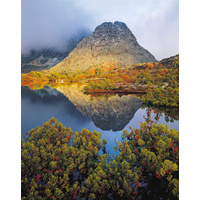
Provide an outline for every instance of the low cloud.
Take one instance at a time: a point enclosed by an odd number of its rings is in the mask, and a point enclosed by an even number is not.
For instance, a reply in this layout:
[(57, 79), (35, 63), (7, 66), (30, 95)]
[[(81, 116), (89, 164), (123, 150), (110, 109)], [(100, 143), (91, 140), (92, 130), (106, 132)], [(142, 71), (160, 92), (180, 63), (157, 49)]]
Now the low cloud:
[(179, 46), (179, 0), (153, 0), (149, 1), (143, 0), (138, 1), (136, 0), (83, 0), (22, 0), (22, 52), (26, 51), (32, 47), (36, 48), (46, 46), (46, 47), (55, 46), (62, 46), (64, 40), (72, 36), (80, 29), (87, 26), (92, 32), (99, 25), (104, 22), (108, 22), (121, 21), (126, 23), (136, 37), (140, 45), (147, 49), (155, 56), (157, 60), (178, 54), (179, 52), (178, 46)]
[(79, 31), (84, 29), (86, 30), (92, 22), (92, 17), (76, 6), (72, 2), (74, 1), (64, 0), (22, 0), (21, 7), (21, 47), (22, 53), (26, 53), (31, 49), (37, 49), (45, 47), (53, 47), (62, 48), (66, 40), (74, 35)]

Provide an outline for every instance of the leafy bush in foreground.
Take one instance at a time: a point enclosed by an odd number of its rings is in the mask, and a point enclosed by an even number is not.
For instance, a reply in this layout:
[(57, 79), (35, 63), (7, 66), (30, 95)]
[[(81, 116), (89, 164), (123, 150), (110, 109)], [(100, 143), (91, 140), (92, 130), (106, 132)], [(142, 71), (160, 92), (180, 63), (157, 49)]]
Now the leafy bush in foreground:
[[(130, 126), (131, 132), (129, 133), (128, 131), (124, 131), (123, 136), (123, 142), (118, 144), (114, 149), (119, 150), (119, 156), (120, 157), (116, 156), (117, 162), (125, 161), (130, 164), (129, 170), (136, 168), (138, 169), (139, 183), (137, 183), (140, 187), (138, 191), (138, 199), (177, 199), (179, 194), (179, 175), (178, 171), (179, 159), (179, 133), (174, 129), (170, 130), (168, 126), (164, 126), (161, 124), (157, 124), (150, 121), (145, 122), (140, 125), (140, 129), (133, 130)], [(131, 156), (136, 156), (137, 162), (132, 164)]]
[(29, 137), (27, 141), (22, 140), (22, 152), (21, 177), (22, 199), (136, 199), (158, 199), (162, 198), (167, 199), (178, 199), (178, 132), (175, 130), (169, 130), (167, 126), (157, 125), (150, 120), (141, 124), (141, 128), (133, 130), (130, 126), (131, 132), (124, 131), (122, 143), (120, 141), (114, 149), (120, 153), (111, 157), (107, 154), (105, 146), (107, 142), (105, 139), (101, 140), (101, 134), (95, 131), (91, 132), (84, 128), (80, 133), (72, 132), (70, 128), (65, 127), (54, 118), (52, 118), (41, 127), (29, 131)]
[(27, 142), (22, 141), (22, 162), (21, 166), (22, 170), (22, 199), (74, 199), (78, 196), (79, 197), (89, 194), (87, 186), (84, 184), (88, 177), (90, 169), (96, 168), (97, 164), (99, 150), (103, 147), (100, 138), (101, 137), (100, 133), (95, 132), (90, 132), (84, 128), (80, 133), (73, 133), (70, 128), (63, 127), (63, 125), (53, 118), (44, 124), (44, 126), (33, 129), (28, 133), (30, 137)]

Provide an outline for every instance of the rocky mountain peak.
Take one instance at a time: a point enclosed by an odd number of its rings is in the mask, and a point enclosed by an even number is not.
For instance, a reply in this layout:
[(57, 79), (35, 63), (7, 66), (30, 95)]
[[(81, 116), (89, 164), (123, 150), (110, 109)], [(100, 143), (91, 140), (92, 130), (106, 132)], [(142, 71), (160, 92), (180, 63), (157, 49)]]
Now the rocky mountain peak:
[(156, 60), (154, 56), (144, 48), (140, 46), (135, 37), (131, 31), (124, 22), (115, 21), (114, 23), (110, 22), (105, 22), (98, 26), (97, 26), (92, 35), (87, 38), (84, 38), (70, 54), (64, 60), (64, 61), (52, 68), (52, 71), (78, 71), (76, 70), (85, 71), (90, 67), (96, 65), (101, 65), (102, 62), (113, 63), (124, 65), (130, 65), (139, 63), (150, 62), (155, 62)]
[(94, 34), (98, 32), (104, 32), (108, 33), (111, 32), (109, 33), (113, 32), (116, 33), (118, 31), (126, 30), (130, 31), (130, 30), (126, 25), (125, 23), (116, 21), (117, 22), (111, 23), (113, 22), (105, 22), (102, 24), (96, 27), (95, 32), (94, 30)]
[(119, 26), (121, 29), (128, 29), (129, 30), (125, 23), (117, 21), (115, 21), (114, 24), (115, 25)]
[(104, 31), (108, 30), (113, 31), (111, 30), (115, 31), (120, 29), (123, 30), (127, 30), (131, 31), (130, 30), (125, 23), (117, 21), (113, 22), (115, 23), (109, 22), (105, 22), (98, 26), (96, 28), (94, 32), (94, 33), (98, 31)]
[(96, 28), (92, 35), (92, 38), (96, 39), (97, 38), (102, 37), (106, 39), (107, 38), (111, 39), (113, 38), (116, 43), (116, 39), (120, 36), (122, 36), (121, 40), (122, 39), (125, 39), (125, 37), (130, 37), (136, 41), (136, 39), (134, 35), (132, 34), (131, 30), (127, 27), (125, 23), (116, 21), (117, 22), (111, 23), (113, 22), (106, 22), (96, 27)]
[(108, 41), (110, 45), (106, 44), (106, 47), (110, 46), (111, 47), (107, 49), (110, 50), (108, 51), (113, 50), (114, 53), (115, 52), (117, 51), (117, 48), (115, 48), (116, 44), (118, 48), (120, 43), (122, 47), (125, 48), (130, 45), (128, 45), (128, 43), (131, 43), (131, 45), (136, 46), (138, 46), (139, 45), (136, 40), (135, 36), (132, 34), (131, 30), (127, 27), (125, 23), (116, 21), (117, 22), (111, 23), (113, 22), (106, 22), (98, 26), (97, 27), (91, 36), (91, 42), (92, 46), (94, 41), (96, 43), (94, 44), (100, 43), (100, 45), (105, 44), (104, 41)]

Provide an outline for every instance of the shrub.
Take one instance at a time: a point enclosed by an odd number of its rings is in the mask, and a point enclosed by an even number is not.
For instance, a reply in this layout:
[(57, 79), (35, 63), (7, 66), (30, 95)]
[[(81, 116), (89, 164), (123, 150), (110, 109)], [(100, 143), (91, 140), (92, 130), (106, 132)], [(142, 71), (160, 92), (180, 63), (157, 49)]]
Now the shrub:
[(42, 72), (36, 71), (32, 71), (28, 74), (33, 77), (40, 78), (44, 77), (44, 74)]
[(95, 131), (93, 132), (83, 129), (80, 133), (72, 132), (70, 128), (63, 127), (56, 119), (52, 118), (41, 127), (29, 131), (28, 135), (30, 136), (26, 142), (22, 140), (22, 154), (21, 152), (22, 160), (21, 168), (22, 184), (22, 199), (79, 199), (84, 196), (93, 196), (89, 189), (87, 183), (91, 180), (91, 176), (92, 169), (96, 169), (98, 165), (97, 161), (100, 159), (98, 153), (103, 146), (101, 143), (101, 134)]
[[(125, 162), (129, 164), (126, 172), (130, 171), (132, 172), (136, 167), (137, 169), (138, 181), (142, 187), (138, 188), (138, 196), (142, 197), (142, 199), (178, 199), (179, 193), (179, 171), (178, 173), (179, 165), (179, 133), (174, 129), (169, 129), (168, 125), (157, 124), (152, 121), (151, 116), (151, 109), (145, 123), (140, 124), (140, 129), (133, 130), (130, 126), (131, 132), (125, 131), (123, 133), (123, 141), (114, 148), (119, 151), (119, 158), (115, 162)], [(126, 180), (129, 184), (132, 178), (133, 177), (127, 175)]]
[(107, 154), (106, 149), (107, 142), (104, 138), (101, 143), (101, 134), (95, 131), (91, 132), (85, 129), (80, 132), (72, 132), (70, 128), (65, 127), (55, 119), (52, 118), (41, 127), (34, 128), (28, 133), (29, 137), (26, 141), (22, 139), (22, 154), (21, 175), (22, 199), (134, 199), (138, 196), (141, 199), (178, 199), (178, 176), (179, 140), (178, 131), (169, 128), (160, 124), (153, 123), (151, 119), (151, 109), (146, 122), (142, 123), (139, 129), (134, 130), (130, 126), (130, 134), (127, 130), (123, 132), (122, 142), (120, 142), (113, 148), (120, 153), (111, 157)]

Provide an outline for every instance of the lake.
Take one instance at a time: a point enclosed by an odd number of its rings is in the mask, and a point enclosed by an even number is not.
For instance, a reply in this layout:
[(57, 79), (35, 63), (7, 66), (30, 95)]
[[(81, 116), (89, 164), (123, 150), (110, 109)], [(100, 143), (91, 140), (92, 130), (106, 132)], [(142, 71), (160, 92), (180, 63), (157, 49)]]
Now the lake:
[[(113, 95), (97, 96), (85, 95), (75, 84), (70, 87), (62, 86), (53, 89), (47, 86), (42, 89), (36, 90), (32, 90), (27, 87), (21, 87), (21, 134), (24, 139), (26, 135), (25, 133), (32, 129), (40, 125), (42, 126), (44, 122), (48, 121), (51, 117), (55, 118), (65, 126), (71, 127), (72, 131), (80, 131), (85, 128), (91, 131), (95, 131), (102, 133), (102, 139), (106, 139), (108, 143), (106, 148), (109, 154), (117, 154), (113, 151), (112, 147), (116, 145), (117, 141), (120, 141), (123, 129), (128, 130), (131, 125), (134, 129), (139, 128), (140, 122), (144, 122), (147, 115), (147, 107), (143, 106), (140, 97), (135, 95)], [(153, 108), (156, 112), (162, 115), (157, 123), (161, 123), (179, 131), (178, 109), (167, 109)]]

